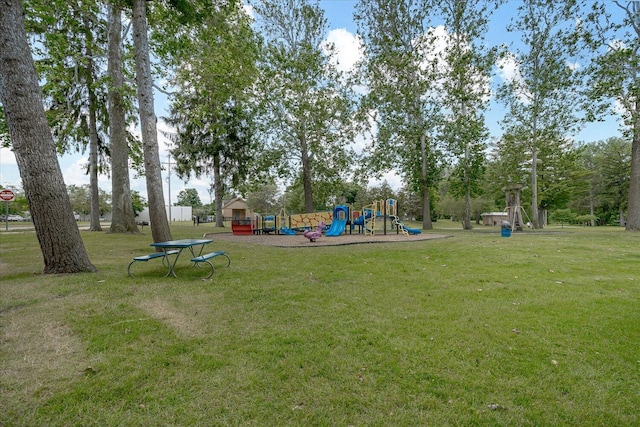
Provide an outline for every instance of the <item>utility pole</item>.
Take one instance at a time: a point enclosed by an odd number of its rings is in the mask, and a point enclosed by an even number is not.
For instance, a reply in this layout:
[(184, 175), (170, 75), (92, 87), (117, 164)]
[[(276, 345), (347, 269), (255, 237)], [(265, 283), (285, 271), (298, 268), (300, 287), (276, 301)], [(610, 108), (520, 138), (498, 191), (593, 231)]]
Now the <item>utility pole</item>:
[(167, 165), (168, 169), (168, 174), (167, 178), (168, 186), (168, 217), (169, 222), (170, 224), (172, 220), (171, 211), (171, 164), (172, 166), (171, 159), (171, 155), (169, 152), (167, 162), (162, 164)]

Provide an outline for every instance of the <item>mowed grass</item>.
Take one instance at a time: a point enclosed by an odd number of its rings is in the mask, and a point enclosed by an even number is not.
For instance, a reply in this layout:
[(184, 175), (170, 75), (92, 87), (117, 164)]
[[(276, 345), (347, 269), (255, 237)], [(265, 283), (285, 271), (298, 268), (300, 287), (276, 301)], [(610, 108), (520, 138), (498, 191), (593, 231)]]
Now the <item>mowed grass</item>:
[[(429, 241), (324, 247), (284, 248), (215, 241), (209, 249), (226, 250), (233, 259), (230, 268), (218, 268), (211, 280), (202, 281), (183, 259), (178, 279), (161, 277), (164, 271), (159, 260), (138, 266), (136, 279), (125, 275), (131, 257), (149, 252), (150, 235), (128, 236), (81, 232), (98, 274), (41, 276), (42, 262), (34, 232), (0, 233), (0, 393), (0, 425), (33, 426), (112, 425), (135, 426), (197, 425), (432, 426), (631, 426), (640, 424), (640, 235), (617, 228), (553, 228), (501, 238), (499, 229), (478, 227), (472, 232), (462, 232), (457, 224), (438, 222), (434, 231), (451, 237)], [(198, 237), (212, 228), (174, 224), (173, 238)]]

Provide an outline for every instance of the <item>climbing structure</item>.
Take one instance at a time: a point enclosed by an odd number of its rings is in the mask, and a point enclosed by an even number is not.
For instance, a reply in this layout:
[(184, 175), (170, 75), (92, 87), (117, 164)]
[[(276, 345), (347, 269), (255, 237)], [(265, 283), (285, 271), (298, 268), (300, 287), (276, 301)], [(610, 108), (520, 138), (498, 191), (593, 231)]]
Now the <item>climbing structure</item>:
[(375, 235), (376, 220), (376, 216), (380, 215), (380, 208), (383, 202), (375, 201), (370, 205), (363, 207), (363, 212), (364, 218), (363, 222), (364, 234), (367, 235)]

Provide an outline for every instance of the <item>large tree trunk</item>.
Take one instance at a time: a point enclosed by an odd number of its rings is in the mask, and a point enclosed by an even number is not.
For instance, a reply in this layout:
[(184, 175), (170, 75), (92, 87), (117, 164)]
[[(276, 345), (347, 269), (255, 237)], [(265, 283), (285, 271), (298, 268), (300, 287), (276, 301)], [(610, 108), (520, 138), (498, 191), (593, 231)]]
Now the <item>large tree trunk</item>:
[(303, 136), (301, 142), (302, 176), (305, 213), (313, 213), (314, 211), (313, 194), (311, 172), (311, 159), (309, 153), (307, 140), (305, 136)]
[(471, 222), (471, 198), (470, 189), (468, 185), (465, 192), (464, 207), (463, 230), (469, 230), (473, 229)]
[(532, 201), (532, 218), (533, 223), (532, 225), (534, 229), (542, 228), (542, 224), (540, 223), (538, 209), (538, 191), (537, 168), (537, 152), (536, 143), (534, 142), (532, 149), (531, 181)]
[(90, 226), (90, 231), (102, 231), (100, 220), (100, 205), (98, 179), (98, 140), (97, 129), (96, 112), (97, 106), (95, 100), (95, 95), (92, 88), (92, 79), (89, 75), (87, 79), (89, 90), (89, 128), (90, 136), (89, 140), (90, 146), (90, 158), (89, 166), (91, 199)]
[(5, 0), (0, 11), (0, 99), (3, 105), (12, 145), (43, 257), (45, 274), (89, 272), (96, 272), (96, 268), (90, 261), (79, 232), (58, 161), (52, 136), (44, 112), (38, 79), (27, 40), (21, 0)]
[(636, 118), (634, 123), (633, 132), (630, 185), (628, 203), (629, 203), (626, 227), (626, 231), (640, 231), (640, 99), (635, 102), (636, 108)]
[(172, 240), (164, 200), (161, 170), (153, 96), (153, 82), (151, 74), (147, 33), (146, 0), (133, 0), (133, 11), (132, 16), (136, 71), (136, 79), (143, 146), (146, 182), (150, 220), (153, 241), (156, 242)]
[(223, 190), (222, 179), (220, 169), (220, 164), (219, 155), (216, 155), (214, 159), (213, 171), (214, 179), (214, 186), (215, 208), (215, 227), (224, 227), (224, 222), (222, 206), (223, 208)]
[(595, 219), (593, 219), (595, 216), (595, 196), (593, 186), (594, 185), (590, 184), (589, 195), (589, 211), (592, 218), (590, 221), (591, 228), (595, 226)]
[(121, 8), (114, 2), (110, 7), (109, 22), (108, 67), (108, 72), (111, 82), (108, 95), (109, 126), (112, 170), (112, 217), (110, 229), (110, 233), (139, 233), (135, 220), (131, 197), (128, 161), (129, 157), (129, 150), (127, 138), (125, 106), (123, 96), (124, 84), (122, 44), (122, 29)]
[(429, 183), (427, 177), (427, 164), (426, 141), (426, 135), (423, 133), (420, 138), (421, 170), (421, 184), (422, 190), (423, 212), (423, 230), (430, 230), (433, 228), (432, 224), (430, 206), (430, 200)]
[(89, 101), (88, 110), (89, 148), (89, 166), (90, 188), (91, 199), (90, 200), (90, 231), (102, 231), (100, 220), (100, 207), (98, 177), (98, 142), (97, 121), (96, 117), (98, 108), (94, 85), (94, 72), (93, 53), (91, 47), (93, 43), (93, 36), (92, 32), (88, 30), (90, 27), (87, 16), (84, 14), (84, 24), (87, 31), (87, 46), (85, 54), (86, 65), (86, 81)]

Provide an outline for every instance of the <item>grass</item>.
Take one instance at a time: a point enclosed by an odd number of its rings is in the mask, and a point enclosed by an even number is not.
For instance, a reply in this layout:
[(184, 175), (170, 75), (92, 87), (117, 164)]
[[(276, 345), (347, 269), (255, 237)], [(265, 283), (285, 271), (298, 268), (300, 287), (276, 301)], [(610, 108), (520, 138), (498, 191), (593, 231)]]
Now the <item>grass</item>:
[[(143, 263), (135, 279), (125, 275), (131, 257), (149, 252), (150, 235), (128, 236), (81, 232), (91, 259), (100, 271), (94, 274), (43, 276), (37, 237), (30, 231), (0, 234), (0, 425), (236, 425), (479, 426), (602, 425), (631, 426), (640, 424), (640, 235), (617, 228), (553, 228), (501, 238), (499, 228), (463, 232), (456, 224), (437, 222), (434, 232), (451, 234), (450, 238), (418, 242), (308, 248), (279, 248), (235, 243), (213, 244), (214, 249), (225, 249), (232, 258), (231, 268), (218, 268), (211, 280), (203, 281), (188, 266), (178, 271), (179, 278), (162, 278), (160, 261)], [(173, 225), (173, 238), (199, 237), (212, 226)]]

